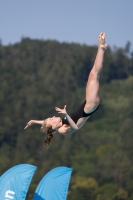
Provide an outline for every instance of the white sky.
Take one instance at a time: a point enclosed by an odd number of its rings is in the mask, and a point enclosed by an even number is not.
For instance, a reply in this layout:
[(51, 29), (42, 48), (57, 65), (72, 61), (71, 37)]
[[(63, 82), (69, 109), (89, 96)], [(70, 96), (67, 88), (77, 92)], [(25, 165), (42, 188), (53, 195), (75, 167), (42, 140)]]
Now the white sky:
[(32, 39), (54, 39), (61, 42), (65, 41), (70, 43), (73, 42), (90, 45), (97, 44), (97, 40), (99, 33), (103, 31), (106, 32), (107, 37), (106, 42), (111, 46), (124, 47), (128, 40), (130, 41), (133, 49), (133, 0), (67, 0), (0, 0), (0, 36), (3, 45), (13, 44), (20, 41), (22, 37), (28, 37)]

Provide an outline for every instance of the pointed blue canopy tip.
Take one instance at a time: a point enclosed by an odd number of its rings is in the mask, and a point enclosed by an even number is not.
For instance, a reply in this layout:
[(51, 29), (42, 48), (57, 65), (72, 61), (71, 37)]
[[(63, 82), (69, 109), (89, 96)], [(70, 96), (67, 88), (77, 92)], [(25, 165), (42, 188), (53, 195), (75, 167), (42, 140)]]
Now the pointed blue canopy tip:
[(40, 182), (35, 192), (34, 199), (35, 200), (57, 200), (61, 199), (62, 200), (66, 200), (69, 184), (72, 171), (72, 169), (67, 167), (57, 167), (52, 170), (45, 175)]
[(26, 195), (32, 178), (37, 167), (29, 164), (20, 164), (11, 168), (4, 173), (0, 178), (0, 199), (10, 199), (19, 200), (17, 199), (25, 200)]

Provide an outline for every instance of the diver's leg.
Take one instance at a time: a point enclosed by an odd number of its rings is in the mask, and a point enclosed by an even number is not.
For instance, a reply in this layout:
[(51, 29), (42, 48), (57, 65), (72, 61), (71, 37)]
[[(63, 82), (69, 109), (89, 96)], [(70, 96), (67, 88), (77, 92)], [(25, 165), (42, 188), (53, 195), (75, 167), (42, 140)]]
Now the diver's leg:
[(96, 109), (100, 102), (99, 93), (99, 80), (100, 76), (103, 66), (104, 53), (106, 48), (107, 48), (107, 44), (105, 42), (105, 33), (100, 33), (98, 43), (98, 49), (96, 57), (93, 68), (92, 69), (89, 75), (87, 84), (86, 89), (86, 104), (84, 110), (87, 113), (94, 111)]

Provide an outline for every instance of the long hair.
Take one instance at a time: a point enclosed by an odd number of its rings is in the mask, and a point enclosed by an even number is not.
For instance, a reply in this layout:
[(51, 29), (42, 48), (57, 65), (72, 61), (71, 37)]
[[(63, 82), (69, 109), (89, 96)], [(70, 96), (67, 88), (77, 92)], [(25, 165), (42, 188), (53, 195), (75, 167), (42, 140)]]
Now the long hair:
[(46, 123), (46, 120), (44, 120), (42, 125), (41, 128), (41, 132), (44, 133), (49, 134), (53, 132), (52, 127), (52, 126)]
[(48, 148), (51, 141), (53, 137), (53, 135), (56, 131), (52, 129), (52, 126), (46, 123), (46, 121), (45, 119), (42, 125), (41, 130), (42, 133), (46, 133), (47, 135), (47, 139), (46, 137), (45, 144), (46, 148)]

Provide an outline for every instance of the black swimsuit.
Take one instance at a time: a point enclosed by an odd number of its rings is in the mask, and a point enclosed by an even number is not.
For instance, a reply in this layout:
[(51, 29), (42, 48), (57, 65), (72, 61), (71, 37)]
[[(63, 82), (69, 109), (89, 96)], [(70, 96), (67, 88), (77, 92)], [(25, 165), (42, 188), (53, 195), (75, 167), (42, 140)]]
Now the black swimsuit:
[[(79, 119), (83, 117), (87, 117), (92, 115), (99, 107), (99, 106), (93, 111), (92, 112), (87, 114), (87, 113), (84, 112), (84, 108), (86, 103), (86, 99), (81, 106), (72, 113), (70, 115), (71, 118), (76, 124), (78, 120)], [(69, 123), (67, 119), (66, 118), (65, 116), (62, 120), (62, 124), (66, 124), (69, 125)]]

